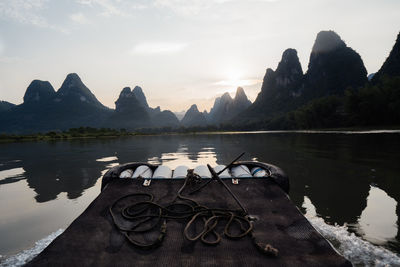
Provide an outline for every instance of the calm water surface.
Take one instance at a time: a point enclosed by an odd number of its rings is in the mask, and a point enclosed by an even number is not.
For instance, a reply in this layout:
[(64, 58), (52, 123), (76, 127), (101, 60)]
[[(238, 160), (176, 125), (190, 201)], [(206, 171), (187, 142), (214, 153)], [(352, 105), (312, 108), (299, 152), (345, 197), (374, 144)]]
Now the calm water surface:
[(400, 210), (398, 203), (400, 199), (400, 132), (355, 134), (335, 133), (296, 133), (280, 132), (272, 133), (176, 135), (168, 136), (147, 136), (113, 139), (95, 139), (49, 142), (35, 142), (0, 144), (0, 261), (4, 261), (11, 256), (34, 246), (35, 242), (61, 229), (65, 229), (88, 205), (100, 192), (101, 177), (107, 169), (118, 164), (136, 161), (143, 161), (167, 165), (173, 168), (179, 165), (195, 166), (208, 163), (212, 165), (226, 164), (242, 152), (247, 152), (242, 160), (256, 160), (271, 163), (281, 167), (289, 175), (291, 187), (290, 196), (293, 202), (312, 220), (321, 226), (321, 232), (328, 231), (326, 235), (334, 233), (330, 240), (338, 247), (347, 240), (336, 236), (354, 232), (351, 240), (355, 245), (364, 247), (373, 243), (372, 249), (383, 249), (394, 252), (387, 257), (395, 257), (400, 254), (400, 235), (398, 229)]

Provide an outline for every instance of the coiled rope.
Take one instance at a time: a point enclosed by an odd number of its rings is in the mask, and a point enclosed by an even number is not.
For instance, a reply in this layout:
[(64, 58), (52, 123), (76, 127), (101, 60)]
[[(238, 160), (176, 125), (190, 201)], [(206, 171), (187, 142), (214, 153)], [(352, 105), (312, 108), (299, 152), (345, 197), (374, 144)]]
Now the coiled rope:
[[(254, 237), (252, 220), (247, 211), (239, 200), (224, 182), (219, 177), (212, 168), (208, 165), (214, 179), (221, 183), (235, 200), (241, 208), (236, 210), (231, 209), (211, 208), (201, 205), (191, 198), (182, 195), (182, 193), (189, 184), (193, 185), (200, 184), (202, 180), (193, 170), (188, 170), (184, 183), (177, 193), (176, 197), (170, 204), (162, 205), (156, 202), (152, 194), (144, 193), (134, 193), (123, 196), (116, 200), (109, 208), (110, 213), (114, 224), (117, 228), (127, 239), (130, 243), (139, 248), (144, 249), (152, 249), (161, 245), (166, 234), (168, 220), (186, 220), (187, 222), (182, 233), (186, 239), (193, 242), (198, 240), (207, 245), (217, 245), (222, 241), (222, 235), (216, 232), (217, 226), (222, 226), (224, 229), (222, 234), (229, 239), (240, 239), (248, 235), (252, 238), (253, 242), (260, 251), (268, 255), (277, 256), (279, 252), (270, 245), (260, 242)], [(117, 219), (117, 215), (114, 211), (117, 205), (123, 201), (129, 199), (129, 202), (138, 197), (146, 199), (144, 200), (124, 205), (121, 210), (119, 215), (124, 219), (124, 223), (119, 223)], [(146, 243), (133, 237), (138, 234), (143, 235), (158, 229), (159, 234), (158, 237), (152, 241)], [(194, 235), (189, 234), (194, 231), (194, 225), (198, 224), (198, 220), (202, 220), (202, 230)], [(190, 192), (189, 195), (198, 192), (210, 183), (211, 179)], [(235, 234), (231, 230), (236, 227)]]

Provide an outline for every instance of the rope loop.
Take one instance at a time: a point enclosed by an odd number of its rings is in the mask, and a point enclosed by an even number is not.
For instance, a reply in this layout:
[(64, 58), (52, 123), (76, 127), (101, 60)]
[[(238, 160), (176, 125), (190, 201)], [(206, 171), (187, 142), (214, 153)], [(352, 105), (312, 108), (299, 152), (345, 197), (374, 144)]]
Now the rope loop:
[[(260, 243), (254, 236), (253, 231), (254, 227), (250, 217), (245, 208), (234, 194), (220, 178), (216, 172), (208, 165), (209, 168), (213, 175), (213, 178), (199, 186), (187, 194), (191, 195), (198, 192), (206, 186), (213, 180), (216, 180), (224, 186), (228, 192), (236, 202), (240, 208), (235, 210), (218, 208), (209, 208), (196, 202), (195, 200), (182, 195), (182, 193), (188, 184), (197, 184), (202, 183), (201, 177), (194, 172), (193, 169), (189, 169), (187, 176), (173, 201), (166, 205), (162, 205), (156, 202), (153, 195), (148, 193), (135, 193), (126, 195), (119, 198), (108, 208), (113, 222), (115, 226), (127, 239), (133, 245), (142, 249), (151, 249), (160, 246), (164, 239), (167, 231), (167, 224), (168, 220), (186, 220), (187, 222), (183, 231), (183, 236), (189, 241), (195, 242), (199, 240), (204, 244), (213, 246), (219, 244), (222, 239), (222, 235), (229, 239), (237, 240), (245, 237), (249, 235), (258, 249), (265, 254), (270, 255), (277, 256), (279, 252), (275, 248), (268, 244)], [(158, 232), (158, 236), (152, 241), (144, 242), (134, 238), (135, 235), (144, 235), (155, 231)], [(195, 233), (195, 225), (202, 225), (201, 230)], [(217, 233), (218, 229), (223, 229), (223, 234)], [(233, 228), (240, 229), (235, 231), (240, 233), (234, 233)], [(119, 213), (114, 211), (118, 209)]]

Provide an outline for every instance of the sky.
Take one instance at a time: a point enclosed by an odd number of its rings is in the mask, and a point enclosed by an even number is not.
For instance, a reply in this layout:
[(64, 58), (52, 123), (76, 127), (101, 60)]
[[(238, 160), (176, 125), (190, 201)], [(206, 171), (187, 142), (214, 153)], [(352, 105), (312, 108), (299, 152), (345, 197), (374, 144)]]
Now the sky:
[(216, 97), (228, 91), (233, 96), (237, 86), (243, 87), (250, 100), (254, 101), (260, 91), (266, 68), (276, 69), (285, 48), (296, 48), (304, 72), (306, 72), (310, 53), (317, 34), (320, 30), (335, 30), (346, 43), (360, 54), (369, 74), (378, 71), (390, 51), (400, 30), (400, 0), (169, 0), (0, 0), (0, 99), (20, 105), (26, 89), (32, 80), (36, 79), (49, 81), (57, 91), (67, 74), (75, 72), (103, 104), (113, 109), (122, 87), (142, 87), (151, 107), (160, 106), (162, 110), (183, 111), (196, 102), (200, 110), (210, 109)]

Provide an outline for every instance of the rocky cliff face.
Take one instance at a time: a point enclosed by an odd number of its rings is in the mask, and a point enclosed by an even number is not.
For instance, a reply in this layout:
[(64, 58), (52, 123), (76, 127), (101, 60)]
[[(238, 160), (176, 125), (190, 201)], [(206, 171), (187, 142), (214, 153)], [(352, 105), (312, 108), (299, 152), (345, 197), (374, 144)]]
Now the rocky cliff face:
[(263, 80), (261, 91), (254, 103), (246, 112), (240, 115), (246, 120), (252, 120), (258, 117), (263, 117), (284, 112), (291, 109), (296, 106), (299, 101), (303, 84), (303, 73), (301, 65), (295, 49), (286, 49), (284, 52), (276, 70), (268, 69), (267, 70)]
[(397, 37), (396, 41), (388, 57), (385, 61), (380, 70), (373, 76), (372, 81), (373, 82), (375, 83), (382, 79), (385, 76), (391, 77), (400, 76), (400, 32)]
[(345, 90), (349, 87), (356, 88), (363, 86), (367, 83), (367, 72), (359, 54), (345, 44), (338, 34), (333, 31), (321, 31), (317, 36), (311, 53), (307, 72), (305, 76), (304, 91), (305, 98), (307, 99), (331, 95), (343, 95)]
[(271, 108), (277, 107), (276, 103), (280, 104), (287, 103), (292, 98), (298, 98), (303, 80), (303, 73), (301, 65), (295, 49), (286, 49), (284, 52), (276, 70), (267, 69), (263, 82), (260, 94), (255, 102), (265, 105)]
[(56, 93), (52, 85), (47, 81), (34, 80), (31, 83), (28, 87), (23, 98), (25, 104), (26, 103), (37, 103), (41, 102), (42, 103), (54, 97)]
[(334, 31), (323, 31), (318, 34), (313, 46), (307, 71), (304, 75), (295, 49), (288, 49), (284, 51), (282, 58), (276, 70), (267, 69), (263, 82), (261, 90), (255, 102), (244, 112), (235, 117), (232, 123), (253, 123), (259, 121), (268, 120), (297, 108), (314, 99), (330, 95), (343, 95), (345, 90), (350, 87), (355, 88), (362, 86), (367, 82), (367, 73), (360, 55), (351, 48), (346, 46), (345, 42)]
[(205, 117), (203, 113), (199, 112), (199, 111), (196, 104), (195, 104), (190, 107), (181, 121), (181, 124), (186, 127), (203, 127), (207, 125), (207, 122)]

